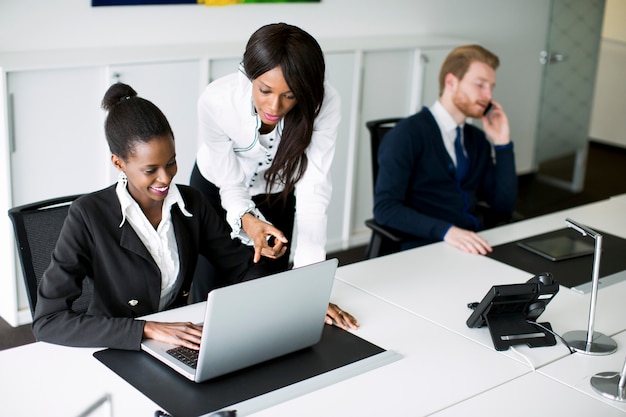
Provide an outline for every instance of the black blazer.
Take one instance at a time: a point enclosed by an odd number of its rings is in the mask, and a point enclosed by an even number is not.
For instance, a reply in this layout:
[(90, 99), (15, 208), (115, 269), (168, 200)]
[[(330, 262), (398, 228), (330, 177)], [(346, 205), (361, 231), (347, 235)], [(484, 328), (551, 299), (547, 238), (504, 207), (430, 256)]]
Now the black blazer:
[[(113, 185), (103, 190), (86, 195), (73, 202), (52, 255), (52, 260), (39, 285), (33, 328), (37, 340), (72, 346), (106, 347), (139, 350), (145, 322), (134, 318), (158, 311), (161, 280), (160, 269), (127, 220), (120, 228), (122, 218), (120, 204)], [(199, 253), (206, 256), (225, 279), (224, 284), (237, 282), (254, 277), (251, 249), (230, 238), (230, 228), (216, 213), (199, 191), (187, 186), (177, 185), (191, 217), (184, 216), (176, 203), (171, 210), (172, 220), (177, 242), (180, 261), (179, 275), (176, 284), (176, 296), (169, 308), (186, 304)], [(93, 280), (94, 290), (88, 310), (85, 314), (77, 314), (70, 309), (72, 302), (80, 295), (82, 282), (87, 276)]]

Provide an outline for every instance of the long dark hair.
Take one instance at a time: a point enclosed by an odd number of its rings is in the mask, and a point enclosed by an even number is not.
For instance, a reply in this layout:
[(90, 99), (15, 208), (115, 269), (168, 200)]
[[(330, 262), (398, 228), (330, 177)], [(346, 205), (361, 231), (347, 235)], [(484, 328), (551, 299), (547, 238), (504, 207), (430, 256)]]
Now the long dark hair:
[(147, 143), (155, 137), (169, 135), (174, 140), (174, 135), (167, 119), (158, 107), (151, 102), (138, 96), (135, 90), (127, 84), (117, 83), (109, 87), (102, 101), (102, 108), (108, 111), (105, 123), (105, 135), (111, 152), (126, 161), (133, 150), (137, 142)]
[(265, 174), (267, 184), (266, 191), (269, 195), (274, 184), (284, 184), (284, 189), (280, 197), (284, 201), (305, 172), (308, 163), (305, 151), (311, 141), (314, 121), (320, 110), (324, 96), (325, 63), (323, 53), (317, 41), (309, 34), (298, 27), (282, 23), (276, 23), (261, 27), (249, 38), (243, 58), (243, 64), (246, 75), (251, 80), (280, 65), (286, 82), (297, 101), (296, 106), (285, 115), (282, 137), (273, 162)]

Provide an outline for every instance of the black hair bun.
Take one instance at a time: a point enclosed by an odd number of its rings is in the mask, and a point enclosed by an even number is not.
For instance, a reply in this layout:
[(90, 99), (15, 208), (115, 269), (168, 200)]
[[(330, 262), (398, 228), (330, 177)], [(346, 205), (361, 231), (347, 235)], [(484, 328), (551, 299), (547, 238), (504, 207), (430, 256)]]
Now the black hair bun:
[(123, 101), (137, 96), (136, 92), (133, 88), (126, 84), (118, 82), (110, 86), (105, 95), (102, 101), (102, 109), (109, 111), (116, 105)]

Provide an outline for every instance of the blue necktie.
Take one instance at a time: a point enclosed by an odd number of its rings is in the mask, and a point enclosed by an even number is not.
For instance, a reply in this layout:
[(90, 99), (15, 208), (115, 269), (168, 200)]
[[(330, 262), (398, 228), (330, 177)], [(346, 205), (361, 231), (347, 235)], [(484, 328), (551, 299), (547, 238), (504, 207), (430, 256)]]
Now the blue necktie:
[(467, 172), (469, 165), (469, 161), (464, 152), (463, 146), (461, 140), (461, 130), (460, 126), (456, 126), (456, 138), (454, 143), (456, 158), (457, 160), (456, 175), (458, 179), (462, 179)]

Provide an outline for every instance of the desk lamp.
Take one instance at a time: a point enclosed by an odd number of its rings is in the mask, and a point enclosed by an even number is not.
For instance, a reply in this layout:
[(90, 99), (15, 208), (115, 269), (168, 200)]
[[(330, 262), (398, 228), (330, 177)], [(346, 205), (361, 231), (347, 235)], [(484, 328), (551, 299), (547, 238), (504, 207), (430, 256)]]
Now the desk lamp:
[(621, 373), (617, 372), (602, 372), (595, 375), (591, 378), (591, 384), (595, 391), (605, 397), (615, 401), (626, 402), (626, 392), (625, 388), (626, 382), (626, 360)]
[(592, 286), (590, 306), (588, 328), (587, 332), (583, 331), (571, 331), (564, 334), (563, 338), (571, 348), (578, 352), (591, 355), (605, 355), (613, 353), (617, 350), (617, 345), (615, 341), (609, 337), (599, 332), (594, 332), (594, 325), (598, 286), (600, 261), (602, 244), (602, 235), (587, 227), (579, 224), (567, 217), (566, 222), (567, 226), (572, 228), (580, 233), (584, 236), (591, 236), (595, 241), (592, 280)]

